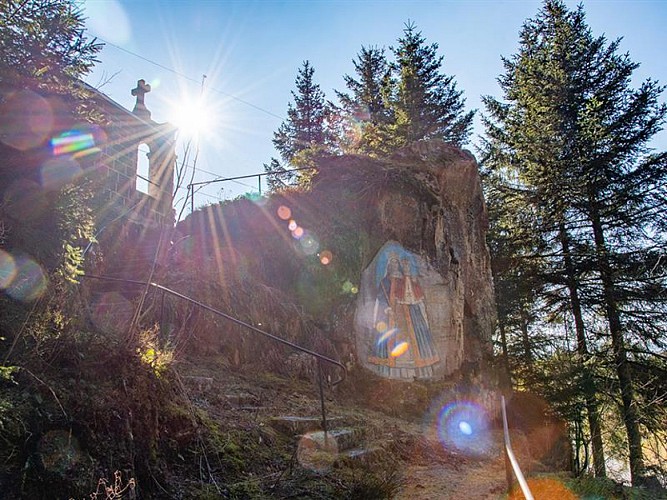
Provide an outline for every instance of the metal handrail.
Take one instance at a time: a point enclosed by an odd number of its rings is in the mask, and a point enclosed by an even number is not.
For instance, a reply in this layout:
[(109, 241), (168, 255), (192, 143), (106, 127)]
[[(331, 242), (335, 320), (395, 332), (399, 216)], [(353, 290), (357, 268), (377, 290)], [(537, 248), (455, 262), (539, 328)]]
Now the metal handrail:
[(322, 427), (324, 432), (325, 440), (327, 439), (328, 429), (322, 379), (321, 360), (334, 365), (342, 370), (342, 374), (338, 380), (331, 382), (332, 386), (336, 386), (345, 380), (347, 369), (342, 363), (321, 354), (269, 333), (205, 304), (166, 287), (153, 282), (148, 282), (103, 276), (86, 274), (82, 277), (146, 286), (150, 286), (193, 304), (201, 308), (224, 318), (234, 323), (289, 347), (317, 358), (319, 390), (322, 418)]
[[(506, 456), (511, 464), (514, 474), (517, 479), (526, 500), (535, 500), (530, 490), (526, 480), (519, 466), (511, 446), (508, 428), (508, 424), (506, 412), (505, 397), (501, 395), (501, 405), (503, 421), (503, 425), (505, 449)], [(508, 484), (508, 488), (511, 488), (511, 484)], [(511, 477), (509, 473), (507, 477)]]
[(205, 304), (164, 286), (153, 282), (148, 282), (103, 276), (84, 274), (83, 278), (90, 278), (108, 281), (119, 282), (137, 285), (150, 286), (191, 303), (201, 308), (213, 313), (239, 325), (298, 351), (308, 354), (322, 361), (332, 364), (341, 370), (342, 374), (338, 380), (331, 382), (332, 386), (336, 386), (345, 380), (347, 369), (342, 363), (326, 356), (274, 335), (267, 332)]

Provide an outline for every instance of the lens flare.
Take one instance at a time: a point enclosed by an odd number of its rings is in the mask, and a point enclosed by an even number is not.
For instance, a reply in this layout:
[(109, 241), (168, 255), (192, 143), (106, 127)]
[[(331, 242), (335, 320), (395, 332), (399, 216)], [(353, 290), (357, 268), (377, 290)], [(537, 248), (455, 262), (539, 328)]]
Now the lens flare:
[(459, 429), (463, 434), (467, 435), (471, 435), (472, 433), (472, 429), (471, 425), (467, 422), (462, 420), (459, 424)]
[(344, 140), (349, 146), (353, 147), (358, 146), (362, 139), (364, 126), (370, 119), (370, 113), (367, 106), (360, 105), (351, 115), (343, 117), (336, 117), (342, 121), (343, 127)]
[(305, 232), (303, 228), (298, 226), (293, 230), (292, 231), (292, 235), (295, 239), (299, 239), (302, 238)]
[(19, 150), (24, 151), (39, 146), (50, 136), (54, 123), (54, 115), (51, 106), (47, 100), (32, 91), (23, 90), (16, 92), (10, 93), (0, 107), (0, 142)]
[(300, 240), (300, 244), (303, 251), (306, 255), (315, 255), (319, 248), (319, 243), (315, 236), (308, 232), (304, 232), (304, 233)]
[(387, 323), (384, 322), (384, 321), (380, 321), (376, 323), (375, 327), (377, 332), (381, 333), (386, 331), (388, 327)]
[(91, 152), (91, 150), (99, 151), (99, 148), (95, 148), (95, 139), (92, 132), (75, 130), (71, 130), (61, 134), (58, 136), (51, 138), (50, 143), (53, 154), (57, 156), (62, 154)]
[[(378, 339), (377, 344), (379, 345), (386, 341), (394, 335), (398, 330), (394, 328), (387, 331)], [(406, 351), (407, 349), (407, 343), (403, 343), (406, 344)], [(400, 345), (396, 347), (398, 347), (402, 344), (398, 344)]]
[(331, 263), (333, 258), (332, 252), (328, 251), (329, 250), (325, 250), (319, 254), (320, 260), (320, 261), (323, 265), (327, 265)]
[(290, 219), (291, 215), (291, 210), (288, 206), (281, 205), (277, 210), (277, 214), (279, 218), (283, 220), (287, 220)]
[(49, 202), (49, 198), (45, 196), (42, 187), (37, 183), (29, 179), (21, 178), (15, 181), (5, 190), (3, 199), (5, 210), (15, 218), (24, 221), (37, 219), (43, 216), (48, 208)]
[(189, 137), (195, 139), (215, 128), (215, 108), (205, 101), (203, 96), (197, 99), (193, 99), (187, 95), (174, 102), (168, 121), (176, 126), (182, 136)]
[(409, 343), (404, 341), (396, 345), (392, 350), (390, 354), (390, 356), (396, 358), (401, 356), (407, 352), (409, 348)]
[(131, 40), (131, 23), (121, 3), (117, 0), (107, 0), (103, 2), (88, 2), (84, 3), (88, 26), (94, 34), (115, 44), (125, 44)]
[(291, 231), (297, 230), (298, 226), (296, 222), (297, 221), (292, 220), (290, 220), (288, 224), (288, 229)]
[(8, 288), (14, 279), (16, 275), (16, 267), (14, 259), (12, 255), (0, 249), (0, 289), (4, 289)]
[(342, 288), (344, 293), (355, 294), (358, 292), (358, 288), (352, 283), (348, 280), (347, 280), (343, 283)]
[(457, 450), (473, 456), (483, 455), (489, 452), (492, 446), (492, 442), (488, 416), (484, 409), (475, 403), (464, 401), (456, 401), (445, 405), (440, 411), (437, 418), (437, 429), (439, 438), (443, 446)]
[[(557, 479), (545, 477), (543, 478), (527, 478), (528, 486), (534, 498), (542, 499), (575, 500), (581, 498), (576, 495)], [(516, 484), (507, 496), (508, 500), (517, 500), (526, 498), (521, 490), (520, 486)], [(603, 498), (598, 496), (586, 496), (587, 499), (592, 499)]]
[(27, 257), (22, 256), (15, 259), (16, 271), (15, 275), (11, 282), (6, 288), (6, 292), (14, 299), (25, 302), (30, 302), (40, 297), (47, 287), (47, 278), (41, 267), (34, 261)]
[(96, 326), (102, 330), (111, 333), (121, 332), (129, 326), (134, 311), (131, 303), (127, 299), (117, 292), (111, 292), (102, 294), (92, 301), (92, 319)]
[(56, 189), (60, 188), (76, 179), (82, 173), (82, 169), (74, 158), (67, 156), (52, 158), (44, 163), (41, 168), (41, 182), (43, 187), (48, 190)]

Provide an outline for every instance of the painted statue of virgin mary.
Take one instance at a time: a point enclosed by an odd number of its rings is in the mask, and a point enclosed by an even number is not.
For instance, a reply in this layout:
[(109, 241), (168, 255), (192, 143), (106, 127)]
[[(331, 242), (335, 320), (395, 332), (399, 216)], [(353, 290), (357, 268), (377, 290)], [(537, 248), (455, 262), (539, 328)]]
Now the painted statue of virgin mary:
[(377, 261), (376, 274), (376, 297), (373, 313), (373, 321), (376, 338), (368, 360), (372, 364), (394, 368), (406, 368), (408, 374), (438, 362), (439, 358), (434, 346), (424, 301), (424, 294), (418, 279), (418, 267), (415, 256), (406, 251), (399, 245), (392, 245), (386, 249)]

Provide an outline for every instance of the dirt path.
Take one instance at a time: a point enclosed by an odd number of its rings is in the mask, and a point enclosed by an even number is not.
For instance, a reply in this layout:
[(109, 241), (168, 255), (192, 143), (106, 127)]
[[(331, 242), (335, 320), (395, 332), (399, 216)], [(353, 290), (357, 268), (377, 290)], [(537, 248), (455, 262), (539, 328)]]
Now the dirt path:
[[(500, 435), (494, 435), (493, 442), (497, 444), (489, 448), (484, 456), (478, 455), (476, 459), (458, 452), (450, 451), (433, 460), (418, 460), (410, 464), (404, 472), (404, 484), (395, 499), (400, 500), (439, 500), (444, 499), (459, 500), (487, 500), (501, 498), (506, 491), (505, 467), (499, 444)], [(422, 434), (429, 448), (444, 451), (433, 429)]]
[(505, 491), (505, 470), (501, 461), (486, 461), (484, 462), (472, 463), (467, 467), (461, 467), (457, 471), (446, 464), (440, 463), (426, 466), (420, 465), (410, 466), (405, 474), (406, 483), (397, 496), (396, 500), (415, 500), (464, 499), (468, 500), (487, 499), (499, 499)]

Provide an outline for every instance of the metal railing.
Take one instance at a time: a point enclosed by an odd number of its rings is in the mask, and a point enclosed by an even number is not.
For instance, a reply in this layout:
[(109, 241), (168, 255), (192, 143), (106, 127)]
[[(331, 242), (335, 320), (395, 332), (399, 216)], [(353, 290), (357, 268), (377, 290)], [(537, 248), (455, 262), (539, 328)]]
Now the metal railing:
[(526, 500), (535, 500), (530, 490), (526, 480), (520, 468), (513, 451), (511, 445), (508, 428), (508, 424), (506, 410), (505, 397), (501, 395), (501, 406), (503, 421), (504, 443), (505, 447), (506, 469), (508, 488), (509, 492), (513, 486), (512, 473), (510, 470), (510, 465), (515, 477), (516, 477), (522, 491)]
[(86, 274), (82, 277), (86, 278), (151, 287), (188, 302), (198, 307), (214, 314), (256, 333), (296, 350), (314, 357), (317, 361), (318, 380), (322, 419), (322, 425), (325, 436), (328, 431), (323, 386), (321, 362), (326, 362), (341, 370), (340, 378), (331, 382), (331, 386), (336, 386), (345, 380), (347, 369), (342, 363), (326, 356), (260, 329), (248, 323), (238, 319), (212, 307), (199, 301), (157, 283), (104, 276)]

